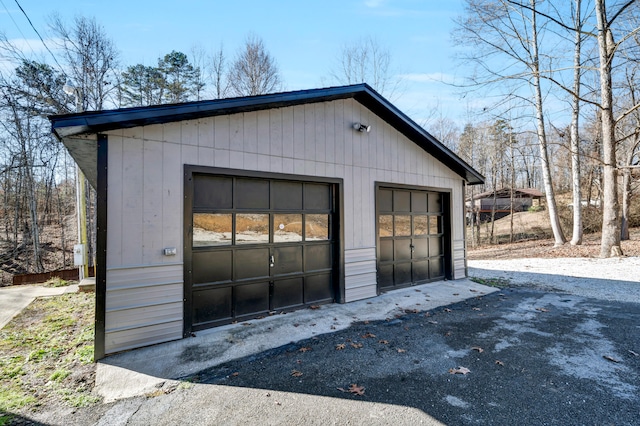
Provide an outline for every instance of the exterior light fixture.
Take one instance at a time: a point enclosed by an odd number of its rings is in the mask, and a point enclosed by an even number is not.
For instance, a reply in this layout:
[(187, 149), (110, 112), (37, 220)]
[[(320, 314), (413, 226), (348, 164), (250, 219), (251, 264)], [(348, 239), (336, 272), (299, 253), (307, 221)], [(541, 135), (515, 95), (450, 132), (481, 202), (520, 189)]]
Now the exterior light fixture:
[(354, 123), (353, 126), (354, 129), (360, 132), (370, 132), (371, 128), (371, 126), (369, 125), (365, 125), (361, 123)]

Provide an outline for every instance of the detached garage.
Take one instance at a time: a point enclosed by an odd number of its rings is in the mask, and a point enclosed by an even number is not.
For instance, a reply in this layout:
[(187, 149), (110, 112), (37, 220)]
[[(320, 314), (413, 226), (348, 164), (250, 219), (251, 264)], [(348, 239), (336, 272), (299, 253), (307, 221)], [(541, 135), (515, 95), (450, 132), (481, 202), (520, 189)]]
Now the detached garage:
[(52, 127), (98, 193), (98, 216), (96, 286), (96, 359), (115, 352), (186, 337), (199, 330), (282, 311), (326, 303), (347, 303), (401, 287), (466, 276), (464, 186), (483, 183), (483, 177), (366, 84), (249, 97), (51, 116)]

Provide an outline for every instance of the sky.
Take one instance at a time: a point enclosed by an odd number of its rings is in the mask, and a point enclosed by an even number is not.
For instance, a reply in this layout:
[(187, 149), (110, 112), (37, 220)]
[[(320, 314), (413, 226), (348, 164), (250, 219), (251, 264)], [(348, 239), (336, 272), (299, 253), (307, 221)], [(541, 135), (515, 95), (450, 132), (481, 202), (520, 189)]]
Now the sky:
[(33, 29), (19, 8), (20, 4), (48, 45), (48, 19), (53, 12), (70, 22), (76, 15), (96, 18), (121, 52), (121, 67), (141, 63), (155, 66), (158, 58), (174, 50), (188, 54), (195, 45), (212, 52), (222, 47), (229, 60), (252, 33), (262, 39), (267, 50), (276, 59), (286, 91), (330, 86), (330, 70), (336, 67), (343, 47), (368, 37), (375, 39), (380, 46), (390, 51), (394, 73), (403, 77), (404, 89), (391, 101), (421, 125), (433, 120), (435, 110), (439, 117), (447, 117), (455, 121), (463, 121), (467, 107), (456, 89), (446, 83), (462, 78), (464, 72), (453, 59), (450, 35), (456, 17), (462, 13), (461, 0), (210, 0), (153, 1), (139, 0), (110, 0), (92, 1), (70, 0), (0, 0), (0, 30), (9, 39), (51, 62), (50, 57)]

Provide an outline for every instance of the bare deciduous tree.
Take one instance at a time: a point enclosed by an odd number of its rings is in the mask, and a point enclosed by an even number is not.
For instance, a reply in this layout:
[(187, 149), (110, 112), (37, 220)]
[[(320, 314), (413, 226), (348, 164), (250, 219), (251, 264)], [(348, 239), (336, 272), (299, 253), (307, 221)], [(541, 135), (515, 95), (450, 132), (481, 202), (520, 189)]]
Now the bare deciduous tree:
[(343, 46), (339, 56), (337, 65), (330, 72), (331, 79), (339, 84), (350, 84), (367, 83), (386, 98), (393, 99), (402, 93), (402, 80), (394, 71), (392, 67), (392, 56), (390, 50), (384, 47), (374, 38), (369, 36)]
[[(507, 99), (529, 99), (534, 111), (544, 186), (551, 227), (553, 231), (556, 246), (566, 242), (560, 223), (556, 203), (548, 152), (541, 78), (542, 76), (537, 16), (537, 0), (530, 0), (528, 7), (513, 4), (508, 0), (465, 0), (466, 15), (457, 21), (458, 29), (456, 40), (461, 45), (468, 47), (461, 59), (468, 62), (475, 63), (482, 72), (470, 78), (472, 87), (504, 86), (515, 83), (519, 84), (503, 96)], [(531, 91), (529, 97), (523, 94), (524, 89)]]
[(282, 89), (282, 83), (279, 71), (275, 59), (266, 51), (262, 39), (253, 34), (247, 37), (243, 47), (238, 53), (235, 59), (230, 65), (227, 76), (231, 94), (238, 96), (252, 96), (271, 93)]
[(613, 89), (612, 80), (613, 67), (617, 52), (621, 51), (621, 45), (639, 31), (638, 27), (620, 35), (619, 42), (614, 40), (614, 24), (623, 19), (625, 11), (631, 10), (636, 2), (632, 0), (627, 1), (615, 8), (611, 14), (604, 0), (595, 0), (595, 6), (597, 22), (597, 35), (599, 59), (600, 93), (601, 124), (602, 130), (603, 178), (603, 217), (601, 247), (600, 253), (601, 257), (622, 256), (620, 226), (620, 212), (618, 198), (617, 147), (616, 134), (616, 124), (639, 108), (640, 104), (633, 105), (616, 118), (614, 114)]
[(52, 15), (50, 27), (61, 53), (67, 75), (70, 83), (80, 90), (82, 99), (82, 110), (102, 110), (110, 94), (116, 91), (115, 78), (119, 54), (113, 42), (108, 36), (103, 28), (95, 19), (76, 15), (71, 24), (65, 23), (59, 15)]

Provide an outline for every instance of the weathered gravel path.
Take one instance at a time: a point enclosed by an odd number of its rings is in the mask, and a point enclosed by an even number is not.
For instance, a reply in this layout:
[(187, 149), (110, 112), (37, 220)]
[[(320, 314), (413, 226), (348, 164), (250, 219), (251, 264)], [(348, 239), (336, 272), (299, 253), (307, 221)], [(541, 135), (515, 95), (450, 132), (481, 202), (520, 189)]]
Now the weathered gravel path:
[(540, 258), (489, 260), (468, 260), (469, 277), (485, 280), (494, 279), (506, 280), (512, 286), (519, 286), (536, 287), (541, 289), (559, 291), (586, 297), (591, 297), (607, 300), (640, 303), (640, 257), (604, 258)]

